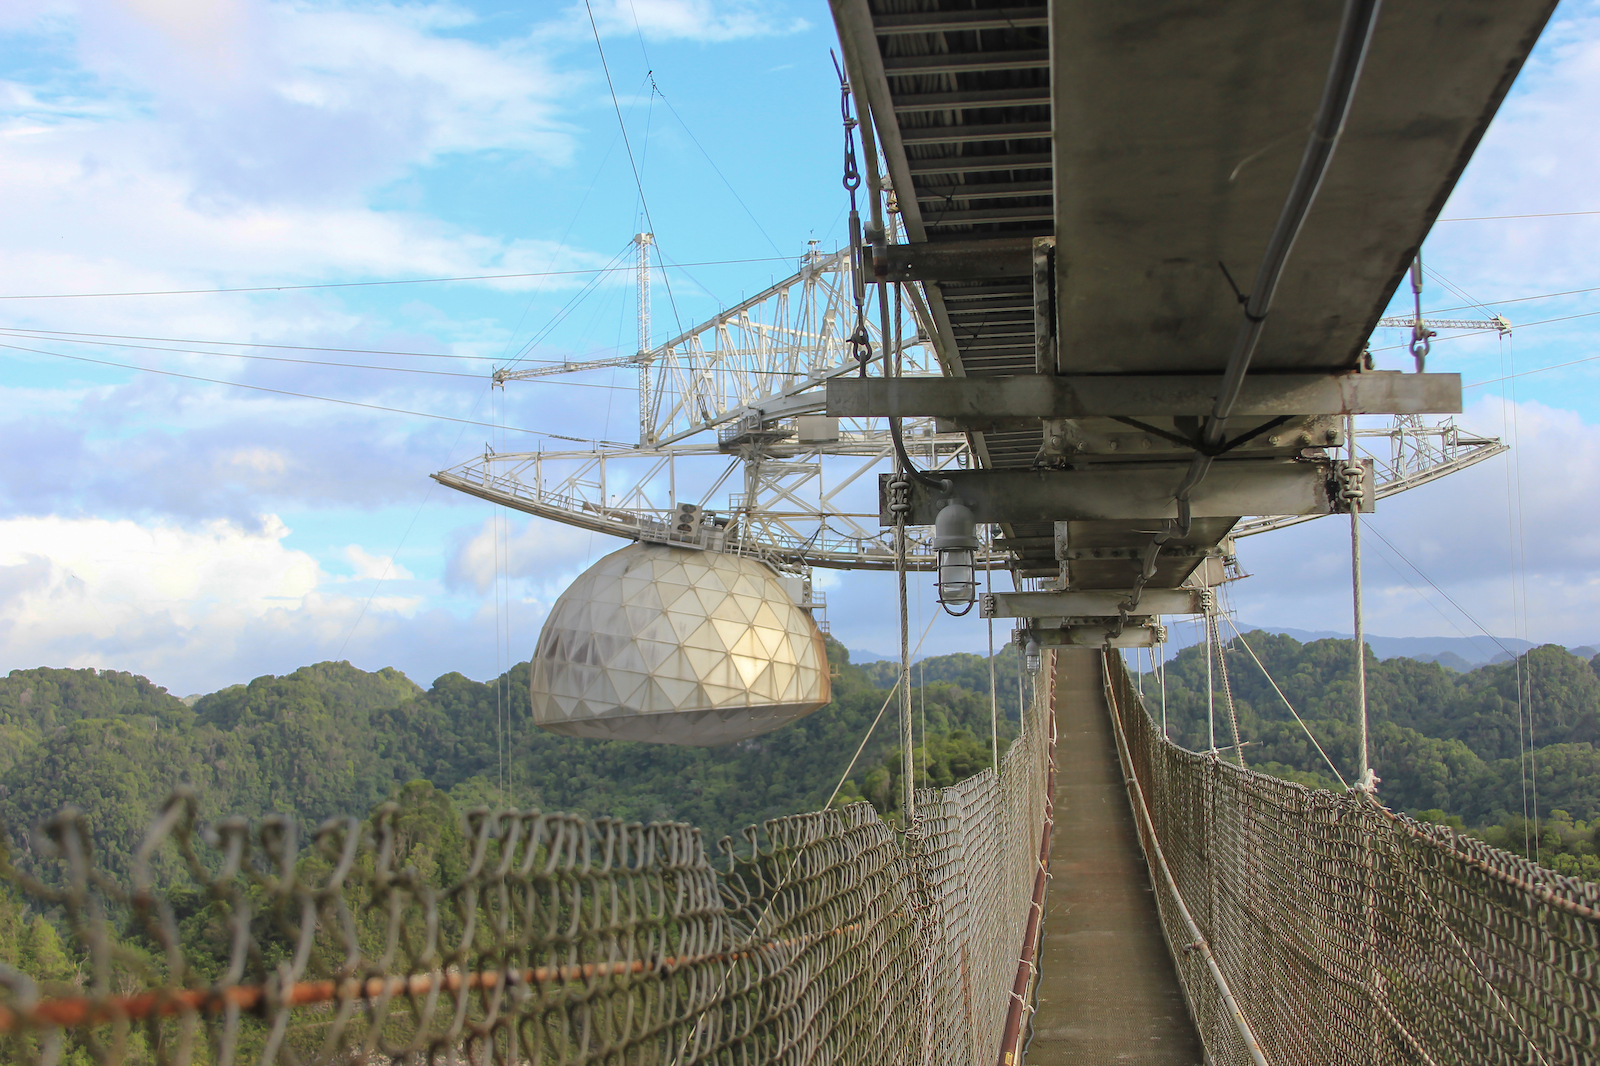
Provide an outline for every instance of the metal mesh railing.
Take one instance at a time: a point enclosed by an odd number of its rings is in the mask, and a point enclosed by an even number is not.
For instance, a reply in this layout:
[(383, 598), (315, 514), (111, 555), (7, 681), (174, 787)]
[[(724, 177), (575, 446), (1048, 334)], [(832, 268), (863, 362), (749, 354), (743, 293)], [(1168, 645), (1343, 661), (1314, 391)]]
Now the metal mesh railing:
[[(1053, 716), (1040, 712), (1003, 758), (997, 783), (993, 772), (985, 772), (945, 789), (918, 791), (919, 876), (933, 919), (924, 928), (929, 933), (924, 959), (931, 1017), (935, 1020), (923, 1063), (962, 1066), (995, 1061), (1028, 924), (1045, 825)], [(1054, 702), (1054, 673), (1049, 660), (1036, 676), (1036, 709), (1047, 710)]]
[(390, 804), (365, 823), (354, 819), (325, 825), (301, 848), (291, 820), (200, 824), (194, 797), (177, 793), (154, 822), (123, 879), (98, 862), (85, 816), (66, 810), (41, 829), (26, 871), (5, 864), (1, 879), (64, 930), (74, 971), (56, 982), (0, 967), (0, 1061), (33, 1064), (452, 1063), (754, 1066), (759, 1063), (924, 1064), (993, 1060), (1010, 999), (1034, 881), (1045, 800), (1047, 684), (999, 766), (948, 789), (919, 792), (921, 814), (907, 833), (897, 832), (865, 804), (777, 819), (709, 857), (695, 828), (525, 812), (473, 813), (462, 852), (416, 869), (405, 811)]
[[(1586, 1064), (1600, 1063), (1600, 885), (1567, 878), (1467, 837), (1392, 813), (1363, 793), (1314, 790), (1179, 748), (1163, 738), (1144, 710), (1120, 659), (1107, 656), (1107, 685), (1132, 794), (1149, 815), (1139, 823), (1164, 927), (1195, 1022), (1214, 1063), (1249, 1063), (1248, 1035), (1252, 1033), (1269, 1063)], [(1230, 990), (1243, 1019), (1232, 1016), (1223, 989)], [(1206, 966), (1207, 953), (1216, 961), (1221, 980)], [(1204, 946), (1183, 918), (1190, 914)]]

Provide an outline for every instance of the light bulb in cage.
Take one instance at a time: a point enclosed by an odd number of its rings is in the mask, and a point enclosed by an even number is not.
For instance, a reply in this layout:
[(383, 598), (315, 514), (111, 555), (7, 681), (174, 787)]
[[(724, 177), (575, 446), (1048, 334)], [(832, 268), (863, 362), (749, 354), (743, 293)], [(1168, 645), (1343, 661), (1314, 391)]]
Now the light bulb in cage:
[(973, 512), (961, 502), (950, 502), (939, 511), (935, 521), (933, 545), (937, 558), (937, 578), (938, 600), (950, 614), (958, 613), (950, 608), (965, 606), (960, 615), (970, 610), (976, 596), (975, 551), (979, 546)]
[(1040, 646), (1034, 638), (1029, 637), (1024, 645), (1025, 661), (1025, 668), (1028, 673), (1037, 673), (1041, 666), (1041, 651)]

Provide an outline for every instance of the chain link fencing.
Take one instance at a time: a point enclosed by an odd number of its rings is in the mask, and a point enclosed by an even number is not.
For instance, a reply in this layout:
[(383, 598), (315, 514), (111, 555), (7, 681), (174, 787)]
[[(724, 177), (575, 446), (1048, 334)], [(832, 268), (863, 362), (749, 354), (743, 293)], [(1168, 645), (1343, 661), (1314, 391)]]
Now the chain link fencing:
[(476, 811), (467, 816), (464, 873), (446, 882), (406, 864), (406, 832), (399, 807), (321, 826), (304, 844), (288, 818), (201, 824), (194, 795), (176, 792), (153, 822), (124, 879), (96, 860), (87, 816), (67, 809), (39, 829), (26, 869), (4, 861), (0, 882), (65, 931), (78, 976), (53, 984), (0, 967), (0, 1060), (31, 1064), (443, 1064), (672, 1066), (788, 1063), (923, 1064), (994, 1061), (1018, 965), (1044, 820), (1049, 686), (1045, 684), (999, 765), (947, 789), (921, 790), (911, 830), (901, 833), (865, 803), (773, 820), (708, 854), (697, 828), (517, 811)]
[(1149, 817), (1137, 817), (1166, 935), (1197, 1027), (1213, 1063), (1250, 1064), (1252, 1036), (1267, 1063), (1482, 1064), (1486, 1066), (1589, 1066), (1600, 1061), (1600, 885), (1565, 877), (1461, 834), (1390, 812), (1365, 793), (1315, 790), (1180, 748), (1159, 735), (1119, 657), (1107, 655), (1106, 679), (1131, 795)]
[[(65, 930), (80, 963), (78, 979), (54, 985), (0, 970), (0, 1054), (6, 1062), (82, 1064), (384, 1063), (615, 1064), (917, 1063), (925, 1066), (994, 1061), (1007, 1021), (1046, 828), (1051, 672), (1047, 666), (1019, 738), (993, 769), (946, 789), (918, 791), (918, 819), (902, 834), (864, 804), (775, 820), (708, 855), (695, 828), (524, 812), (473, 812), (462, 874), (443, 885), (407, 865), (398, 809), (322, 826), (303, 847), (290, 820), (199, 822), (193, 796), (175, 794), (152, 825), (125, 881), (96, 863), (86, 817), (67, 810), (40, 829), (37, 867), (4, 866), (4, 880)], [(1362, 794), (1313, 790), (1180, 749), (1160, 737), (1119, 661), (1109, 661), (1106, 681), (1164, 926), (1197, 1025), (1213, 1061), (1277, 1063), (1592, 1063), (1600, 1060), (1600, 886), (1559, 876), (1478, 841), (1388, 812)]]

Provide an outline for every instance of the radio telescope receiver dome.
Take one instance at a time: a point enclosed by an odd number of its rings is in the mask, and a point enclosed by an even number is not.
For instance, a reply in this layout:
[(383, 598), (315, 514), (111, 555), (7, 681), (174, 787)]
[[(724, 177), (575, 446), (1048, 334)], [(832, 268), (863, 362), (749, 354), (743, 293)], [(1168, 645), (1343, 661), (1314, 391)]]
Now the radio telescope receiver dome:
[(763, 563), (745, 557), (638, 542), (600, 559), (558, 598), (545, 622), (531, 663), (530, 688), (534, 723), (554, 732), (571, 736), (705, 746), (725, 744), (769, 732), (820, 709), (830, 701), (830, 679), (823, 638), (810, 613), (794, 603), (776, 574)]

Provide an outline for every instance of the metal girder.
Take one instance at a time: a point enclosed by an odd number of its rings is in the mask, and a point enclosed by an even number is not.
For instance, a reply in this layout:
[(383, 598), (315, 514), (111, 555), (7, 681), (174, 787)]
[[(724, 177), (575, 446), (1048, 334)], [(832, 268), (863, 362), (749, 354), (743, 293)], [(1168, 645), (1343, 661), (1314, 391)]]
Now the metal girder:
[(997, 9), (993, 12), (984, 10), (935, 11), (906, 14), (877, 15), (874, 19), (875, 30), (881, 35), (910, 34), (944, 32), (971, 32), (983, 30), (1012, 30), (1024, 27), (1045, 27), (1048, 23), (1048, 15), (1023, 13), (1010, 10)]
[[(1132, 593), (1122, 590), (1089, 590), (1045, 592), (1028, 591), (984, 593), (979, 598), (980, 617), (988, 618), (1113, 617)], [(1205, 590), (1183, 588), (1171, 589), (1149, 588), (1142, 591), (1137, 602), (1138, 612), (1148, 615), (1204, 614)]]
[(944, 281), (981, 280), (995, 277), (1031, 275), (1033, 268), (1033, 243), (1031, 238), (990, 238), (956, 241), (891, 245), (886, 248), (885, 268), (889, 281)]
[(1114, 637), (1111, 625), (1071, 625), (1060, 628), (1026, 630), (1024, 639), (1031, 638), (1042, 647), (1061, 646), (1132, 648), (1154, 647), (1166, 641), (1165, 628), (1135, 617)]
[(885, 57), (881, 59), (882, 68), (887, 76), (897, 77), (971, 73), (1025, 69), (1047, 69), (1051, 64), (1050, 53), (1045, 50), (1029, 50), (954, 54), (948, 53)]
[(1052, 153), (1006, 153), (983, 156), (964, 155), (908, 160), (905, 167), (908, 175), (946, 174), (951, 173), (966, 174), (1024, 170), (1045, 169), (1051, 166), (1053, 158)]
[[(1222, 379), (1221, 375), (1055, 375), (1042, 374), (973, 378), (836, 378), (827, 384), (827, 414), (842, 417), (932, 417), (990, 422), (1003, 419), (1141, 416), (1202, 416), (1211, 413)], [(1459, 374), (1407, 374), (1392, 370), (1326, 374), (1304, 373), (1250, 375), (1231, 414), (1238, 416), (1459, 413), (1462, 405)]]
[[(918, 480), (911, 480), (906, 521), (912, 525), (932, 525), (940, 508), (953, 501), (965, 503), (979, 523), (1042, 523), (1097, 520), (1151, 522), (1178, 517), (1174, 493), (1189, 467), (1187, 463), (1153, 462), (1145, 463), (1097, 463), (1078, 470), (1036, 469), (944, 470), (935, 475), (951, 486), (944, 492)], [(1192, 518), (1236, 517), (1243, 515), (1321, 515), (1345, 510), (1339, 501), (1337, 479), (1342, 462), (1325, 459), (1279, 460), (1219, 460), (1195, 490), (1190, 501)], [(895, 521), (890, 508), (893, 474), (880, 474), (880, 523), (888, 527)], [(1372, 512), (1375, 498), (1372, 463), (1364, 460), (1362, 512)]]
[(982, 107), (1006, 107), (1047, 106), (1052, 102), (1048, 85), (999, 89), (938, 92), (894, 96), (892, 108), (897, 113), (958, 110)]
[(1046, 122), (1018, 122), (983, 125), (929, 126), (902, 130), (902, 140), (906, 144), (961, 143), (1022, 139), (1049, 138), (1052, 132), (1051, 123)]

